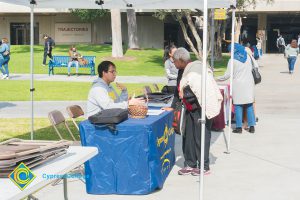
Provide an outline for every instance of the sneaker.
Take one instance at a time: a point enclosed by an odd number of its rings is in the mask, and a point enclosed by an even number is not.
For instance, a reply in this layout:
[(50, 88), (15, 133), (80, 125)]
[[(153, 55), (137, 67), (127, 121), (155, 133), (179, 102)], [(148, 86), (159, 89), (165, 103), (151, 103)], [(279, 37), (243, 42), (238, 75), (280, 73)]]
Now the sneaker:
[(10, 79), (9, 75), (8, 77), (7, 75), (5, 79), (7, 80)]
[(195, 168), (187, 167), (189, 166), (185, 167), (181, 169), (178, 171), (178, 175), (187, 175), (191, 174), (194, 169)]
[(8, 77), (7, 74), (4, 74), (2, 77), (2, 79), (6, 79)]
[[(200, 172), (201, 172), (199, 168), (194, 168), (192, 172), (190, 173), (194, 176), (200, 176)], [(208, 170), (204, 169), (204, 175), (209, 175), (210, 174), (210, 170)]]
[(42, 64), (42, 66), (46, 66), (46, 64)]
[(233, 133), (237, 133), (241, 134), (242, 132), (242, 128), (237, 128), (232, 131)]
[(70, 74), (67, 74), (68, 77), (70, 77)]
[(254, 126), (250, 126), (249, 131), (251, 133), (255, 133), (255, 127)]

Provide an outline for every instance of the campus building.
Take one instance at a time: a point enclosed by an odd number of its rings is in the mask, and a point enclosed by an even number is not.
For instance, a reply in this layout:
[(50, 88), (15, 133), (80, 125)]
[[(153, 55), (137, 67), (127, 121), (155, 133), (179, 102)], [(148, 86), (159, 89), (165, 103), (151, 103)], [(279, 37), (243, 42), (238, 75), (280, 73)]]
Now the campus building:
[(247, 36), (252, 45), (256, 42), (255, 38), (258, 31), (264, 34), (263, 51), (270, 53), (274, 52), (278, 52), (276, 45), (278, 34), (282, 34), (286, 42), (289, 43), (293, 38), (297, 39), (298, 35), (300, 32), (300, 0), (274, 0), (274, 3), (268, 4), (264, 2), (259, 1), (255, 8), (248, 7), (246, 12), (237, 12), (242, 18), (243, 24), (241, 32), (241, 37)]
[[(112, 42), (111, 33), (111, 26), (110, 15), (105, 16), (96, 21), (87, 23), (82, 21), (77, 17), (72, 15), (68, 9), (40, 9), (36, 8), (34, 16), (34, 44), (43, 44), (44, 42), (42, 36), (45, 33), (55, 39), (56, 44), (76, 44), (80, 43), (95, 44), (103, 44)], [(18, 44), (21, 45), (30, 43), (30, 9), (26, 7), (13, 5), (4, 3), (0, 3), (0, 37), (7, 37), (12, 45)], [(138, 12), (137, 15), (138, 33), (139, 45), (143, 48), (162, 48), (164, 43), (164, 23), (158, 19), (152, 16), (152, 13), (148, 13)], [(128, 39), (127, 26), (127, 21), (126, 12), (124, 12), (121, 17), (122, 29), (122, 38), (124, 43), (127, 44)]]
[[(276, 38), (280, 32), (288, 43), (292, 38), (296, 38), (300, 31), (300, 0), (276, 0), (271, 4), (267, 4), (259, 0), (255, 8), (249, 6), (246, 11), (239, 11), (236, 13), (242, 17), (243, 24), (241, 32), (241, 37), (246, 37), (253, 46), (256, 42), (255, 37), (257, 32), (263, 33), (263, 48), (264, 52), (276, 52)], [(111, 23), (109, 14), (94, 22), (86, 23), (81, 21), (70, 13), (68, 9), (35, 9), (34, 40), (35, 44), (43, 44), (42, 34), (47, 33), (55, 39), (56, 44), (71, 44), (76, 43), (99, 44), (111, 43)], [(153, 11), (136, 11), (139, 43), (141, 48), (161, 48), (168, 43), (173, 42), (179, 46), (185, 46), (181, 29), (177, 22), (170, 20), (164, 22), (159, 20), (153, 16)], [(7, 37), (11, 44), (29, 44), (30, 33), (29, 28), (29, 24), (30, 20), (29, 15), (29, 8), (2, 3), (0, 3), (0, 37)], [(122, 12), (122, 38), (126, 45), (128, 40), (127, 31), (127, 23), (126, 12)]]

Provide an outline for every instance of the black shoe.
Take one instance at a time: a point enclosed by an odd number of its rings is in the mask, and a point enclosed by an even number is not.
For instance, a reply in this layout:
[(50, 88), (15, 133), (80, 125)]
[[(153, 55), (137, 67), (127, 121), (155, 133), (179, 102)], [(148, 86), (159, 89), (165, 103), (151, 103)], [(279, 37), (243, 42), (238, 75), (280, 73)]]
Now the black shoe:
[(259, 117), (256, 117), (256, 121), (257, 123), (259, 119), (257, 118)]
[(255, 127), (254, 126), (250, 126), (249, 131), (249, 133), (255, 133)]
[(242, 128), (237, 128), (232, 131), (233, 133), (237, 133), (241, 134), (242, 132)]

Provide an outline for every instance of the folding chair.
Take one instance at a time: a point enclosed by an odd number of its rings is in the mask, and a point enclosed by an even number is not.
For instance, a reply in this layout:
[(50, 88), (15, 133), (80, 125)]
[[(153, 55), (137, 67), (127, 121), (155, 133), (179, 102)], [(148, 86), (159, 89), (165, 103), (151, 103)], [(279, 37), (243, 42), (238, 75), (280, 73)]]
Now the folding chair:
[(63, 139), (61, 135), (56, 126), (62, 123), (64, 123), (67, 129), (74, 141), (76, 141), (76, 140), (67, 123), (66, 122), (65, 118), (61, 112), (57, 110), (53, 110), (55, 111), (52, 111), (48, 113), (48, 117), (50, 121), (56, 132), (60, 138), (61, 139)]
[(68, 106), (66, 109), (68, 114), (72, 120), (72, 121), (78, 130), (79, 130), (79, 128), (77, 124), (74, 119), (84, 115), (84, 113), (82, 109), (79, 105), (71, 105), (73, 106)]
[[(62, 137), (56, 126), (62, 123), (64, 123), (68, 131), (72, 137), (75, 142), (76, 140), (67, 123), (66, 122), (65, 118), (61, 112), (57, 110), (55, 110), (48, 113), (48, 117), (56, 132), (59, 136), (61, 140), (62, 138)], [(82, 176), (83, 178), (84, 174), (84, 168), (82, 164), (81, 166), (79, 166), (70, 172), (71, 173), (80, 173)], [(62, 179), (58, 179), (52, 183), (52, 186), (54, 186), (58, 184)], [(84, 182), (85, 182), (84, 180), (80, 178), (81, 181)], [(82, 110), (81, 107), (80, 109)]]
[(147, 93), (152, 93), (152, 91), (150, 87), (151, 86), (144, 86), (144, 93), (149, 94)]
[(160, 92), (160, 90), (157, 84), (155, 82), (153, 85), (155, 92)]

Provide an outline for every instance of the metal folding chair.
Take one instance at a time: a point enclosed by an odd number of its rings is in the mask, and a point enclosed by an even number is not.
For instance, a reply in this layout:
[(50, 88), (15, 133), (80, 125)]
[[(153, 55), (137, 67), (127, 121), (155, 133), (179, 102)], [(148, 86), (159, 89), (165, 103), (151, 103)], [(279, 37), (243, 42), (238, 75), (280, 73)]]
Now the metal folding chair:
[(156, 92), (160, 92), (160, 90), (157, 84), (155, 83), (154, 82), (153, 87), (155, 91)]
[(152, 93), (152, 91), (150, 87), (151, 86), (144, 86), (144, 93), (149, 94), (147, 93)]
[(55, 111), (52, 111), (48, 113), (48, 117), (50, 121), (56, 132), (60, 138), (61, 139), (63, 139), (59, 131), (56, 126), (60, 124), (64, 123), (67, 129), (74, 141), (76, 141), (76, 140), (67, 123), (66, 122), (65, 118), (61, 112), (57, 110), (53, 110)]
[[(48, 117), (56, 132), (59, 136), (61, 140), (62, 138), (62, 137), (59, 131), (56, 126), (60, 124), (64, 123), (67, 129), (74, 141), (76, 141), (76, 140), (67, 123), (66, 122), (65, 118), (61, 112), (57, 110), (55, 110), (48, 113)], [(82, 176), (83, 178), (84, 174), (84, 169), (83, 165), (82, 165), (69, 172), (72, 173), (80, 173)], [(54, 186), (58, 184), (62, 179), (58, 179), (52, 183), (52, 186)], [(81, 113), (73, 112), (77, 115), (73, 115), (76, 116)], [(81, 181), (85, 183), (85, 182), (81, 177), (80, 179)], [(75, 121), (73, 122), (77, 125)], [(81, 111), (83, 110), (80, 107)], [(77, 128), (79, 127), (77, 126), (76, 126)], [(75, 110), (77, 111), (76, 108)]]
[(66, 108), (67, 112), (75, 126), (79, 131), (79, 128), (75, 120), (73, 120), (79, 117), (84, 115), (84, 113), (82, 109), (79, 105), (71, 105), (73, 106), (69, 106)]

